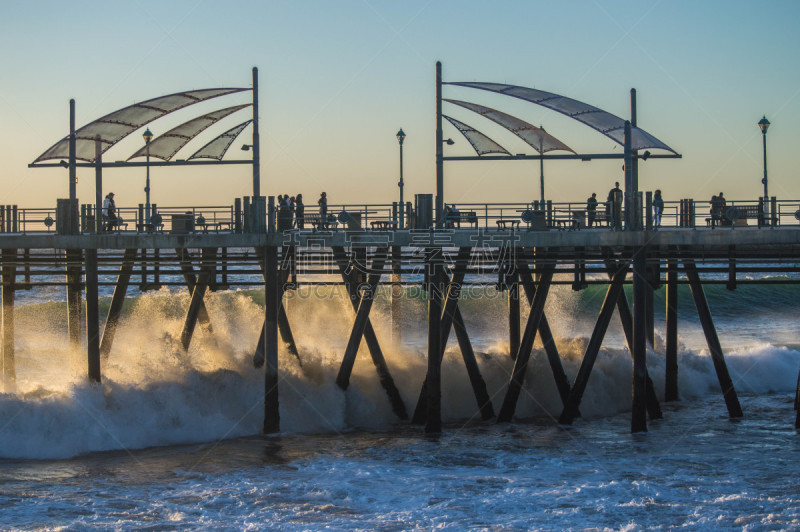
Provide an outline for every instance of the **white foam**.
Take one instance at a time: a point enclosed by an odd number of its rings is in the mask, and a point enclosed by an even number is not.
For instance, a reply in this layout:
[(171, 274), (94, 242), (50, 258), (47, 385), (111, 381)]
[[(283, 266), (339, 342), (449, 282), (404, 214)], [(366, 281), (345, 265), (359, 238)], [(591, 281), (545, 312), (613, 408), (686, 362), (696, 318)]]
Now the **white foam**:
[[(57, 458), (100, 451), (208, 441), (261, 433), (264, 395), (263, 369), (252, 368), (252, 355), (263, 318), (263, 309), (243, 292), (210, 293), (206, 301), (214, 334), (199, 326), (188, 354), (183, 354), (179, 341), (188, 295), (164, 290), (139, 297), (120, 325), (109, 361), (103, 365), (103, 385), (92, 385), (85, 380), (85, 350), (70, 354), (62, 326), (61, 307), (50, 305), (22, 310), (17, 321), (17, 392), (0, 394), (0, 456), (19, 458)], [(303, 362), (302, 367), (282, 345), (279, 359), (281, 429), (286, 432), (341, 432), (360, 427), (384, 428), (397, 422), (363, 341), (347, 392), (341, 391), (335, 381), (354, 315), (349, 300), (322, 296), (288, 301), (287, 308)], [(372, 317), (389, 369), (411, 416), (426, 370), (426, 355), (413, 338), (424, 337), (424, 306), (418, 301), (403, 301), (410, 346), (396, 348), (391, 345), (391, 323), (378, 303)], [(800, 352), (765, 344), (725, 354), (735, 385), (742, 394), (794, 390)], [(602, 347), (580, 408), (584, 418), (607, 416), (630, 409), (631, 357), (626, 347)], [(487, 302), (489, 319), (473, 337), (480, 365), (496, 413), (499, 409), (512, 368), (503, 329), (491, 315), (502, 314), (503, 302)], [(456, 342), (452, 337), (443, 362), (443, 417), (446, 423), (479, 418), (479, 412)], [(561, 404), (545, 354), (536, 345), (516, 413), (518, 417), (559, 417)], [(720, 392), (709, 353), (681, 347), (679, 358), (679, 388), (682, 399), (689, 400)], [(572, 321), (551, 318), (566, 372), (572, 381), (578, 370), (587, 340), (584, 336), (569, 336)], [(659, 397), (663, 389), (663, 343), (660, 338), (648, 356), (648, 367)], [(475, 312), (466, 319), (473, 323), (481, 318)]]

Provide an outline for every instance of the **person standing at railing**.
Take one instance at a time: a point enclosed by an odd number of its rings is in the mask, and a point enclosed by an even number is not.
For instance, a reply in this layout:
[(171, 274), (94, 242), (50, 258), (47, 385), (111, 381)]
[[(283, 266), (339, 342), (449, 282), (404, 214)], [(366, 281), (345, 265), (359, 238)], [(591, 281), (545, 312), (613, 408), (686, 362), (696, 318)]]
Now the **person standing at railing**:
[(102, 212), (103, 219), (105, 222), (105, 231), (111, 231), (117, 223), (116, 209), (113, 192), (109, 192), (103, 201)]
[(598, 204), (596, 197), (596, 193), (593, 192), (591, 196), (587, 200), (587, 211), (588, 221), (587, 225), (590, 229), (592, 227), (595, 221), (596, 217), (596, 211)]
[(322, 192), (320, 197), (318, 201), (320, 217), (320, 228), (328, 228), (327, 209), (327, 197), (326, 192)]
[(610, 190), (607, 199), (611, 211), (613, 224), (613, 228), (617, 230), (622, 230), (622, 213), (623, 193), (619, 186), (619, 182), (615, 182), (615, 187)]
[(653, 226), (655, 231), (661, 224), (661, 220), (664, 207), (664, 203), (662, 198), (660, 189), (657, 189), (654, 193), (652, 200), (653, 218)]
[(296, 226), (299, 230), (304, 228), (304, 206), (302, 196), (302, 194), (298, 194), (295, 199), (295, 218)]

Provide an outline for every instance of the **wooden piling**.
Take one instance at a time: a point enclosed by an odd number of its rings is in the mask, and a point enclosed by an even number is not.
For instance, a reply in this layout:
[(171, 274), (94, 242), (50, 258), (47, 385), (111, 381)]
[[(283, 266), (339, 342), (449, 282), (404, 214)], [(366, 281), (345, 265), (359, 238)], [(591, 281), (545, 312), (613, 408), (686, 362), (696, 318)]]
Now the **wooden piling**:
[(5, 393), (12, 393), (16, 391), (15, 350), (14, 312), (15, 300), (16, 267), (17, 249), (2, 249), (2, 256), (3, 262), (0, 271), (2, 275), (2, 333), (3, 337), (2, 344), (2, 374)]
[(84, 254), (85, 260), (86, 322), (86, 333), (88, 368), (88, 378), (92, 381), (97, 383), (101, 382), (100, 348), (99, 343), (99, 313), (98, 274), (98, 253), (96, 249), (87, 249)]
[(632, 393), (632, 406), (631, 429), (632, 433), (647, 431), (647, 411), (646, 407), (647, 385), (646, 351), (647, 345), (647, 310), (646, 305), (648, 288), (646, 265), (646, 248), (642, 246), (635, 250), (632, 261), (633, 265), (633, 344), (631, 349), (633, 358)]
[(507, 287), (508, 300), (509, 346), (510, 357), (515, 360), (520, 347), (520, 309), (519, 286), (519, 275), (514, 267), (514, 271), (507, 276), (509, 283)]
[[(633, 356), (633, 317), (627, 299), (623, 290), (620, 294), (617, 304), (618, 313), (632, 358)], [(651, 419), (659, 419), (663, 417), (651, 378), (646, 374), (646, 405), (648, 413)], [(605, 254), (606, 267), (609, 278), (612, 278), (615, 271), (624, 265), (613, 260), (607, 250)]]
[[(442, 361), (441, 330), (442, 298), (444, 287), (444, 271), (441, 248), (429, 248), (427, 252), (426, 263), (429, 281), (428, 292), (428, 338), (427, 399), (427, 415), (425, 429), (426, 434), (441, 434), (441, 365)], [(439, 215), (436, 222), (439, 223)]]
[(276, 246), (266, 246), (261, 250), (264, 267), (265, 291), (265, 325), (264, 332), (265, 358), (265, 410), (263, 432), (266, 434), (278, 432), (280, 428), (279, 399), (278, 388), (278, 301), (281, 296), (278, 275), (278, 254)]
[(82, 252), (78, 249), (69, 249), (65, 251), (66, 265), (68, 329), (69, 342), (71, 349), (76, 350), (80, 347), (81, 339), (81, 290)]
[(678, 400), (678, 363), (677, 359), (678, 349), (678, 287), (677, 283), (678, 271), (678, 259), (668, 259), (667, 264), (666, 313), (665, 380), (665, 401), (673, 401)]
[[(446, 295), (444, 301), (440, 326), (441, 336), (440, 340), (442, 357), (447, 345), (451, 328), (455, 331), (459, 346), (482, 419), (486, 420), (494, 417), (494, 410), (478, 365), (466, 327), (458, 305), (460, 294), (471, 252), (471, 247), (462, 247), (459, 251), (450, 280), (445, 291)], [(427, 376), (423, 383), (412, 419), (412, 424), (425, 424), (427, 417)]]
[(402, 310), (403, 288), (401, 284), (402, 280), (402, 246), (391, 246), (392, 268), (391, 305), (392, 342), (395, 347), (400, 346), (402, 339)]
[(731, 379), (728, 370), (704, 292), (694, 261), (689, 259), (684, 259), (683, 264), (690, 286), (691, 291), (708, 346), (730, 417), (735, 418), (743, 416), (740, 404)]

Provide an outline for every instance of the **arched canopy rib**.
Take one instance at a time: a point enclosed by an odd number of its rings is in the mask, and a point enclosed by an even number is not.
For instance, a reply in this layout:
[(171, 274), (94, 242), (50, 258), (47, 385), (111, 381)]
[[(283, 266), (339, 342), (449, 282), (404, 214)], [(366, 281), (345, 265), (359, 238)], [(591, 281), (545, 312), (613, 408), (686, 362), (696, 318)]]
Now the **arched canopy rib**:
[[(95, 138), (99, 135), (103, 153), (125, 137), (145, 124), (172, 112), (202, 101), (251, 89), (245, 88), (216, 88), (182, 92), (156, 98), (127, 107), (109, 114), (82, 127), (76, 131), (76, 159), (93, 163), (95, 157)], [(69, 157), (69, 136), (66, 136), (38, 157), (33, 163), (56, 159), (65, 159)]]
[(242, 109), (250, 106), (252, 104), (243, 104), (215, 111), (193, 119), (180, 125), (152, 140), (149, 144), (144, 146), (131, 155), (128, 160), (142, 156), (148, 155), (164, 160), (170, 160), (179, 150), (203, 131), (218, 121)]
[(496, 142), (484, 134), (468, 125), (452, 118), (446, 115), (441, 115), (447, 120), (455, 127), (456, 127), (472, 146), (478, 156), (491, 153), (500, 153), (510, 155), (508, 151)]
[(562, 150), (576, 153), (561, 141), (543, 130), (511, 115), (474, 103), (448, 99), (444, 99), (444, 101), (463, 107), (489, 119), (504, 127), (518, 136), (538, 152), (543, 153), (554, 150)]
[[(621, 118), (600, 109), (576, 100), (544, 91), (523, 87), (505, 84), (476, 82), (451, 82), (446, 84), (478, 89), (507, 95), (546, 107), (570, 117), (602, 133), (619, 144), (624, 146), (624, 127), (625, 121)], [(674, 150), (656, 138), (640, 128), (631, 127), (631, 146), (633, 150), (652, 149), (662, 149), (677, 154)]]
[(240, 124), (220, 135), (208, 143), (199, 150), (190, 156), (187, 160), (202, 158), (208, 158), (221, 160), (230, 146), (239, 134), (244, 130), (246, 126), (252, 122), (252, 119)]

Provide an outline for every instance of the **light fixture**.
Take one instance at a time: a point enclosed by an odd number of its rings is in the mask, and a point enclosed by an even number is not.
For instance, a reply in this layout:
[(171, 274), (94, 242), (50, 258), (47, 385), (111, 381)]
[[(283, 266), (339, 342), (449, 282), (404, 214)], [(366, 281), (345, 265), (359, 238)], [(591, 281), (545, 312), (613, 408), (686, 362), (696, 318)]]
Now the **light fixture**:
[(244, 151), (249, 151), (253, 146), (254, 145), (244, 144), (241, 146), (241, 150)]
[(401, 127), (401, 129), (397, 132), (396, 137), (400, 145), (401, 144), (402, 145), (406, 136)]
[(641, 159), (646, 161), (651, 155), (651, 152), (648, 150), (646, 150), (643, 154), (641, 158)]
[(67, 168), (69, 167), (69, 165), (66, 161), (62, 160), (59, 163), (62, 167)]
[(757, 123), (762, 131), (762, 133), (766, 134), (768, 129), (770, 125), (770, 123), (766, 118), (764, 114), (763, 118)]
[(453, 142), (452, 138), (448, 138), (448, 139), (441, 141), (444, 143), (448, 145), (452, 145), (454, 144), (454, 140)]
[(151, 131), (150, 131), (148, 127), (143, 134), (143, 138), (144, 138), (146, 144), (149, 144), (153, 137), (153, 135)]

